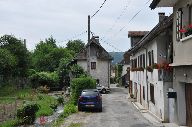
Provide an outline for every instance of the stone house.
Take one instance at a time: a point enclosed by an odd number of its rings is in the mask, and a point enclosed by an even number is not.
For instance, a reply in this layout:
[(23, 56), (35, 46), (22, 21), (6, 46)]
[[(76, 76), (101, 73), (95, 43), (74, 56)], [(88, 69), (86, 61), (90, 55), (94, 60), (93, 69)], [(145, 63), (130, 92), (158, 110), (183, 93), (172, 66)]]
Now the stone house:
[[(100, 44), (99, 41), (99, 37), (95, 36), (93, 36), (90, 41), (91, 42), (87, 44), (84, 49), (81, 50), (77, 55), (75, 59), (77, 60), (77, 64), (81, 66), (84, 70), (85, 71), (89, 74), (95, 79), (96, 79), (99, 84), (101, 85), (109, 88), (110, 86), (111, 67), (111, 62), (113, 58), (110, 55)], [(89, 55), (90, 53), (90, 57)]]
[(128, 51), (131, 55), (130, 60), (131, 60), (130, 83), (131, 83), (130, 88), (130, 93), (132, 93), (137, 102), (157, 116), (162, 121), (166, 122), (169, 120), (168, 107), (168, 102), (167, 93), (169, 88), (172, 88), (172, 71), (163, 67), (170, 63), (171, 59), (169, 55), (169, 48), (172, 44), (172, 31), (173, 15), (169, 16), (165, 16), (165, 13), (159, 13), (159, 22), (150, 32), (146, 32), (143, 37), (139, 40), (139, 39), (135, 42), (132, 41), (137, 39), (135, 39), (135, 35), (142, 33), (137, 31), (134, 32), (132, 31), (128, 33), (128, 37), (130, 37), (132, 45), (131, 49)]
[(173, 90), (171, 91), (175, 92), (175, 96), (173, 98), (173, 102), (172, 114), (169, 116), (173, 119), (169, 119), (172, 120), (170, 121), (176, 123), (181, 126), (186, 126), (192, 127), (192, 74), (192, 43), (192, 11), (192, 0), (153, 0), (150, 6), (151, 9), (155, 9), (157, 7), (173, 7), (173, 63), (169, 65), (173, 67)]

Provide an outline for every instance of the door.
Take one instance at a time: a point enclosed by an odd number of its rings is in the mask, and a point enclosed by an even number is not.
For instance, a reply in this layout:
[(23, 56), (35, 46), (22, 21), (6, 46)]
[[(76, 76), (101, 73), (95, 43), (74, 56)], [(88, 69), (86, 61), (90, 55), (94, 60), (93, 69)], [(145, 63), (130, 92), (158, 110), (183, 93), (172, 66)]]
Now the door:
[(185, 87), (186, 87), (185, 91), (187, 92), (185, 92), (186, 98), (185, 96), (186, 100), (186, 118), (187, 126), (192, 127), (192, 84), (186, 84)]

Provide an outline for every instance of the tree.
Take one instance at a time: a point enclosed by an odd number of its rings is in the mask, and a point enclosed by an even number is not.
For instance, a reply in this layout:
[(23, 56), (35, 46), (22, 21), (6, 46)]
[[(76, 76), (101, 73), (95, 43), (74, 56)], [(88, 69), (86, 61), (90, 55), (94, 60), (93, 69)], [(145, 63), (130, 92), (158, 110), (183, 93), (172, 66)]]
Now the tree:
[(72, 40), (74, 41), (70, 40), (66, 45), (67, 45), (67, 49), (74, 51), (75, 53), (79, 53), (81, 50), (82, 49), (86, 46), (85, 45), (81, 40)]
[(14, 55), (11, 54), (10, 51), (9, 51), (6, 49), (0, 49), (0, 75), (4, 76), (2, 77), (7, 77), (11, 75), (13, 72), (13, 70), (17, 64), (17, 61)]
[(13, 74), (15, 76), (23, 77), (26, 76), (27, 70), (28, 70), (30, 61), (29, 60), (29, 51), (28, 51), (24, 42), (24, 41), (18, 39), (12, 35), (5, 35), (0, 38), (0, 48), (8, 50), (16, 59), (17, 61), (17, 63), (14, 69)]
[(37, 71), (47, 71), (51, 72), (56, 71), (59, 66), (61, 59), (72, 59), (74, 55), (74, 52), (69, 50), (65, 48), (57, 47), (56, 45), (56, 41), (52, 38), (48, 38), (50, 39), (46, 39), (45, 42), (42, 42), (42, 41), (37, 45), (35, 50), (32, 56), (32, 60), (33, 66)]

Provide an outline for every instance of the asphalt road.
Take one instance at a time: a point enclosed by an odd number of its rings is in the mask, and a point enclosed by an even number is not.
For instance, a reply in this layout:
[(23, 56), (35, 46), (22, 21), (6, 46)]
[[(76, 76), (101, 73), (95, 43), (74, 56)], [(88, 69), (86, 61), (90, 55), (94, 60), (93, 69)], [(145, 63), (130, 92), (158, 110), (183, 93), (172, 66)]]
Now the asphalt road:
[(86, 118), (86, 124), (85, 122), (84, 127), (156, 127), (153, 125), (141, 115), (141, 114), (133, 105), (127, 98), (127, 93), (128, 89), (124, 88), (120, 88), (114, 87), (112, 88), (111, 89), (111, 93), (107, 94), (103, 94), (102, 99), (103, 97), (103, 112), (99, 113), (96, 112), (91, 114), (87, 120)]

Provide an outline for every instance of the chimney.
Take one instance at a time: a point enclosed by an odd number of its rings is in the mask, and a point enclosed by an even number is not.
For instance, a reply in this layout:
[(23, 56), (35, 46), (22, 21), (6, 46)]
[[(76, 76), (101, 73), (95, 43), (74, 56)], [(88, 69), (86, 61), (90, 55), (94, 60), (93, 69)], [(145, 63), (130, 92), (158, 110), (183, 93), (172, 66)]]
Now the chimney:
[(94, 36), (95, 39), (98, 44), (99, 44), (99, 36)]
[(159, 22), (162, 22), (165, 18), (166, 17), (164, 12), (160, 12), (158, 13), (159, 15)]

